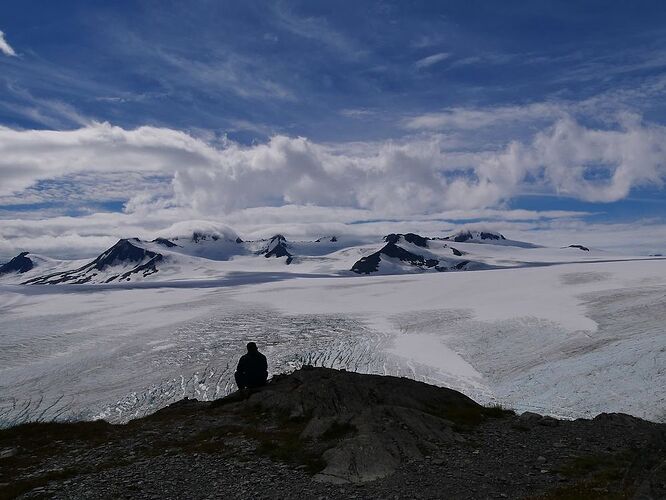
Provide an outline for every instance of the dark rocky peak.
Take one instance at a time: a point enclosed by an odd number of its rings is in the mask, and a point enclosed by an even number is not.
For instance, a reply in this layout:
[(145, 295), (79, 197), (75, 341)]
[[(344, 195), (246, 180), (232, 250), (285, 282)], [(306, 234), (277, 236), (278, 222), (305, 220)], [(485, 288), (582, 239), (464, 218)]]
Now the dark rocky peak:
[(428, 238), (421, 236), (417, 234), (413, 233), (399, 234), (392, 233), (387, 235), (383, 238), (385, 242), (395, 244), (399, 243), (401, 238), (410, 243), (420, 247), (426, 248), (428, 245)]
[(433, 259), (428, 259), (421, 255), (416, 254), (404, 249), (393, 242), (397, 240), (392, 237), (398, 236), (397, 241), (400, 235), (391, 234), (386, 236), (388, 240), (387, 244), (380, 250), (357, 261), (350, 270), (358, 274), (369, 274), (378, 271), (382, 256), (390, 257), (420, 268), (429, 268), (436, 267), (440, 261)]
[(325, 239), (328, 239), (329, 242), (337, 242), (338, 240), (336, 236), (331, 236), (329, 240), (329, 238), (319, 238), (315, 240), (316, 243), (320, 243), (321, 242)]
[(407, 233), (403, 235), (403, 236), (406, 241), (420, 247), (424, 248), (428, 246), (428, 238), (412, 233)]
[(136, 238), (131, 241), (127, 239), (121, 239), (113, 246), (98, 256), (95, 260), (91, 262), (91, 266), (98, 270), (102, 270), (110, 266), (126, 263), (134, 263), (139, 262), (147, 258), (153, 258), (161, 255), (155, 252), (143, 248), (134, 244), (133, 241), (140, 241)]
[(399, 242), (401, 234), (398, 234), (392, 233), (385, 236), (384, 236), (383, 240), (388, 243), (391, 244), (396, 244)]
[(443, 238), (446, 240), (458, 242), (464, 242), (472, 240), (504, 240), (506, 239), (502, 234), (493, 232), (485, 231), (473, 231), (468, 230), (464, 231), (461, 231), (450, 236)]
[(463, 256), (465, 253), (453, 247), (449, 247), (454, 255), (457, 256)]
[(208, 233), (195, 231), (192, 235), (192, 239), (191, 237), (192, 242), (197, 243), (201, 241), (205, 241), (209, 240), (216, 241), (220, 239), (219, 235), (215, 233)]
[(34, 266), (33, 261), (27, 256), (30, 252), (22, 252), (8, 262), (0, 266), (0, 274), (17, 273), (21, 274), (31, 270)]
[(165, 247), (170, 248), (176, 247), (179, 245), (177, 245), (171, 241), (165, 238), (164, 238), (159, 237), (151, 241), (154, 243), (159, 244)]
[(287, 257), (286, 262), (289, 265), (293, 260), (293, 255), (289, 252), (286, 238), (282, 234), (277, 234), (270, 239), (267, 247), (262, 252), (266, 258), (275, 257)]
[(579, 244), (573, 244), (568, 247), (569, 248), (573, 248), (588, 252), (590, 251), (589, 248)]
[(238, 237), (235, 239), (235, 243), (240, 244), (244, 242), (240, 237)]

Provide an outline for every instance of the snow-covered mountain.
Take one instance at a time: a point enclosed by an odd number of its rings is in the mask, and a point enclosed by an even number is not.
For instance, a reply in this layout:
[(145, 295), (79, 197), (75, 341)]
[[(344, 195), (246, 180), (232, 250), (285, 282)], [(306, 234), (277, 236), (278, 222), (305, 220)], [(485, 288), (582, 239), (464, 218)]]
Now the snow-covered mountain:
[(537, 248), (538, 246), (531, 243), (507, 239), (505, 236), (497, 232), (489, 231), (484, 231), (462, 230), (442, 239), (446, 240), (461, 243), (465, 242), (470, 243), (480, 243), (496, 245), (511, 246), (515, 246), (525, 248)]
[(157, 266), (164, 260), (164, 255), (143, 247), (143, 243), (138, 239), (121, 239), (113, 246), (88, 263), (74, 269), (46, 274), (27, 280), (24, 284), (50, 284), (69, 283), (73, 284), (94, 283), (109, 283), (115, 281), (131, 281), (133, 277), (140, 276), (144, 278), (158, 272)]
[(286, 238), (283, 235), (279, 234), (271, 238), (266, 246), (257, 252), (267, 258), (275, 257), (276, 258), (286, 257), (285, 264), (291, 264), (294, 257), (289, 250)]
[(442, 243), (413, 233), (405, 234), (390, 234), (384, 237), (385, 245), (379, 250), (358, 260), (352, 267), (352, 271), (358, 274), (398, 274), (423, 271), (459, 271), (486, 268), (485, 264), (462, 258), (463, 253)]
[(434, 272), (446, 272), (542, 265), (571, 262), (627, 258), (608, 254), (577, 243), (560, 248), (548, 248), (510, 239), (497, 232), (464, 230), (445, 237), (429, 237), (413, 233), (392, 233), (380, 238), (354, 238), (331, 235), (308, 241), (293, 241), (279, 233), (267, 239), (244, 241), (232, 228), (201, 225), (195, 228), (175, 227), (150, 242), (136, 238), (122, 239), (92, 260), (56, 260), (26, 252), (21, 253), (0, 267), (0, 282), (31, 284), (98, 284), (145, 281), (178, 281), (222, 278), (240, 272), (274, 272), (325, 275), (383, 275)]
[[(20, 253), (6, 263), (0, 265), (0, 282), (7, 283), (19, 283), (27, 280), (44, 272), (56, 269), (62, 262), (45, 256), (24, 251)], [(72, 262), (66, 262), (71, 266)]]

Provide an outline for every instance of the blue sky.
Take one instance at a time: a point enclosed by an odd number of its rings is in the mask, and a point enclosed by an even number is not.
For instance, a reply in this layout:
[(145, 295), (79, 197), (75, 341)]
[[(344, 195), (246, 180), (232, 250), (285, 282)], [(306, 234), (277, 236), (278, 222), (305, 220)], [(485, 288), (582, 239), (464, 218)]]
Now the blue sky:
[[(504, 211), (509, 225), (512, 210), (573, 212), (546, 219), (538, 215), (531, 221), (541, 231), (577, 231), (581, 224), (645, 224), (661, 239), (666, 208), (664, 149), (666, 110), (666, 9), (661, 2), (474, 2), (389, 2), (51, 1), (7, 0), (0, 15), (0, 149), (0, 255), (26, 246), (17, 228), (32, 225), (31, 238), (59, 237), (61, 243), (39, 247), (45, 251), (74, 253), (83, 240), (86, 253), (106, 243), (83, 223), (115, 237), (124, 224), (141, 233), (184, 218), (230, 221), (261, 233), (269, 214), (283, 213), (270, 220), (309, 233), (304, 224), (344, 224), (369, 219), (442, 215), (465, 209), (476, 222), (487, 209)], [(315, 221), (320, 208), (336, 208), (340, 218)], [(141, 224), (147, 212), (155, 219)]]

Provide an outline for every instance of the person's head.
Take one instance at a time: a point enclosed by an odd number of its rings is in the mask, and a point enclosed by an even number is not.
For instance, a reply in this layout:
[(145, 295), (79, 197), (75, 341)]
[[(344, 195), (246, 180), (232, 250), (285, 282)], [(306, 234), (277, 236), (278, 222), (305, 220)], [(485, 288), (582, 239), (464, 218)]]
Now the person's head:
[(247, 351), (250, 353), (254, 353), (259, 351), (255, 342), (249, 342), (247, 345)]

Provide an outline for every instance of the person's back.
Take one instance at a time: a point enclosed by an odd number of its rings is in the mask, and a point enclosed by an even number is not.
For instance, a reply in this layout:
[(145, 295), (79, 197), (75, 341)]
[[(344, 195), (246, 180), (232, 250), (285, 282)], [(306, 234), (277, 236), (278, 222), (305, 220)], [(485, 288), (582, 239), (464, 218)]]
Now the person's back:
[(240, 390), (241, 389), (264, 386), (268, 378), (267, 366), (267, 360), (265, 356), (259, 352), (257, 346), (253, 341), (247, 344), (248, 352), (240, 358), (235, 375), (236, 382)]

